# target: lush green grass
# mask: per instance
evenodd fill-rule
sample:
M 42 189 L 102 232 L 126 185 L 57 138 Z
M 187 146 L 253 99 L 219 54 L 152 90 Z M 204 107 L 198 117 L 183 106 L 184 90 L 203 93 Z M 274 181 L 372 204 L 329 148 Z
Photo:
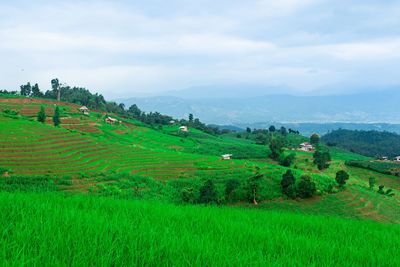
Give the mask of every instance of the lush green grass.
M 314 216 L 262 210 L 248 210 L 241 208 L 204 207 L 196 206 L 177 206 L 155 202 L 118 200 L 85 196 L 65 196 L 55 193 L 0 193 L 0 220 L 2 239 L 0 246 L 0 261 L 7 266 L 35 265 L 46 266 L 185 266 L 189 265 L 194 266 L 400 266 L 400 259 L 395 256 L 400 248 L 400 227 L 396 225 L 387 225 L 364 221 L 338 219 L 334 217 Z

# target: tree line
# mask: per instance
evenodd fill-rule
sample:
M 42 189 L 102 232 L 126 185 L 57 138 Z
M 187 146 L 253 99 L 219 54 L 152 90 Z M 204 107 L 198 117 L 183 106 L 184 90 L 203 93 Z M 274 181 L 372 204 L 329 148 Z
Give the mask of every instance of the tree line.
M 322 141 L 329 146 L 337 146 L 343 148 L 352 152 L 367 156 L 374 157 L 381 157 L 383 156 L 392 157 L 392 158 L 400 155 L 400 135 L 390 132 L 370 131 L 350 130 L 340 129 L 331 132 L 327 134 L 322 137 Z

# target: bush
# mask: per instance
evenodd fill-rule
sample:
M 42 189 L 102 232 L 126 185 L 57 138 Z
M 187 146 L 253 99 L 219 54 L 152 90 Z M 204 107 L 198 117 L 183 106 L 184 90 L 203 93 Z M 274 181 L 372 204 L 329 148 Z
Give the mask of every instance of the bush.
M 282 175 L 281 186 L 282 193 L 286 195 L 291 198 L 295 198 L 296 196 L 295 178 L 291 170 L 287 170 L 287 172 L 286 173 Z
M 316 184 L 314 183 L 309 175 L 303 175 L 301 178 L 301 179 L 297 186 L 297 195 L 302 198 L 308 198 L 312 197 L 315 194 L 316 190 Z
M 217 203 L 218 197 L 217 199 L 217 194 L 214 183 L 211 179 L 209 179 L 204 182 L 204 183 L 200 188 L 199 193 L 200 193 L 198 202 L 204 204 L 208 204 Z
M 281 160 L 281 165 L 287 167 L 289 167 L 294 163 L 296 156 L 294 153 L 292 153 L 288 155 Z
M 349 174 L 343 170 L 341 170 L 336 173 L 336 178 L 335 178 L 337 183 L 338 183 L 340 187 L 343 187 L 346 183 L 346 182 L 349 178 Z

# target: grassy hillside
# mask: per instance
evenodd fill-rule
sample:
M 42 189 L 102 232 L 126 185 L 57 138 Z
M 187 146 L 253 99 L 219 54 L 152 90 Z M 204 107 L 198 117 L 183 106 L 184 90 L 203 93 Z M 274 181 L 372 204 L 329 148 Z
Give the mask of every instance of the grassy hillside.
M 171 266 L 193 265 L 198 266 L 293 266 L 337 266 L 384 265 L 395 266 L 400 264 L 394 254 L 400 247 L 400 243 L 397 237 L 400 233 L 400 180 L 396 176 L 347 165 L 346 161 L 370 161 L 370 158 L 338 148 L 330 148 L 332 159 L 328 170 L 318 170 L 313 161 L 313 154 L 291 149 L 307 139 L 299 135 L 285 135 L 288 147 L 283 154 L 295 154 L 295 159 L 291 167 L 284 167 L 268 157 L 270 152 L 267 144 L 256 145 L 258 134 L 238 134 L 213 135 L 191 128 L 188 133 L 180 133 L 179 125 L 151 126 L 135 120 L 120 118 L 114 114 L 91 112 L 89 116 L 80 114 L 76 105 L 61 103 L 61 127 L 53 127 L 51 118 L 55 105 L 55 101 L 14 97 L 0 99 L 0 230 L 3 234 L 0 250 L 0 260 L 4 265 L 77 266 L 120 266 L 124 265 Z M 307 199 L 289 199 L 282 194 L 280 182 L 284 173 L 289 169 L 294 173 L 297 183 L 303 174 L 309 175 L 316 185 L 315 197 Z M 346 170 L 351 175 L 344 189 L 338 189 L 335 176 L 338 170 Z M 190 205 L 200 203 L 200 191 L 212 190 L 214 199 L 212 206 Z M 46 123 L 37 122 L 35 117 L 41 106 L 45 106 L 48 117 Z M 376 193 L 378 184 L 393 189 L 395 195 L 391 197 Z M 262 174 L 257 186 L 257 207 L 251 203 L 254 181 L 258 174 Z M 122 122 L 111 126 L 104 122 L 105 116 L 112 116 Z M 233 160 L 220 160 L 220 154 L 233 153 Z M 376 187 L 370 190 L 368 182 L 370 177 L 376 178 Z M 210 180 L 212 189 L 204 187 Z
M 11 177 L 3 180 L 2 190 L 14 190 L 19 187 L 43 180 L 53 184 L 60 190 L 74 192 L 88 192 L 106 195 L 178 201 L 190 194 L 190 199 L 195 199 L 204 180 L 213 178 L 220 203 L 227 203 L 226 186 L 233 179 L 238 186 L 232 201 L 244 201 L 246 197 L 249 180 L 254 174 L 255 167 L 260 168 L 260 173 L 264 174 L 259 191 L 260 199 L 266 201 L 265 207 L 278 207 L 282 209 L 297 210 L 312 214 L 329 214 L 355 218 L 364 218 L 387 222 L 400 222 L 400 213 L 398 209 L 400 182 L 396 177 L 344 165 L 347 160 L 368 160 L 368 158 L 336 148 L 331 149 L 333 160 L 329 169 L 320 172 L 313 163 L 312 153 L 291 150 L 284 152 L 297 154 L 292 169 L 298 179 L 303 174 L 309 174 L 317 184 L 318 198 L 311 201 L 292 202 L 285 200 L 283 206 L 279 204 L 283 196 L 280 189 L 280 181 L 287 168 L 268 158 L 269 151 L 267 145 L 256 145 L 253 137 L 246 139 L 244 135 L 237 139 L 233 134 L 214 136 L 191 128 L 188 134 L 178 132 L 179 125 L 152 128 L 137 121 L 119 118 L 123 122 L 117 126 L 104 123 L 105 114 L 91 111 L 90 116 L 83 116 L 78 111 L 79 106 L 61 103 L 61 127 L 52 126 L 51 117 L 55 102 L 49 100 L 18 98 L 0 98 L 0 110 L 16 110 L 21 115 L 0 114 L 0 167 L 7 170 Z M 376 176 L 377 182 L 395 190 L 395 197 L 386 199 L 367 189 L 369 176 Z M 350 173 L 347 191 L 327 194 L 328 189 L 336 184 L 334 178 L 337 171 L 342 169 Z M 36 113 L 43 104 L 47 108 L 48 122 L 44 124 L 35 121 Z M 291 147 L 305 140 L 302 136 L 288 135 L 287 140 Z M 219 155 L 232 152 L 234 160 L 221 161 Z M 331 203 L 337 206 L 343 205 L 343 209 L 332 209 Z
M 0 222 L 3 235 L 1 245 L 0 261 L 6 265 L 77 266 L 157 266 L 161 264 L 165 266 L 327 266 L 400 266 L 399 258 L 394 256 L 400 248 L 399 236 L 400 230 L 399 225 L 388 225 L 356 220 L 345 220 L 332 217 L 314 216 L 263 210 L 248 210 L 241 208 L 186 206 L 177 206 L 155 202 L 118 200 L 86 196 L 65 196 L 53 193 L 0 193 Z

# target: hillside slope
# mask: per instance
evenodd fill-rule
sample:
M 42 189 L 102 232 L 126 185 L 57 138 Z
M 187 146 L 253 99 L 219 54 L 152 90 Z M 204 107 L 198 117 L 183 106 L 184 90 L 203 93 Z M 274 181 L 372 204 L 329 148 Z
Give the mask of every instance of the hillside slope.
M 329 169 L 325 171 L 320 171 L 314 166 L 311 152 L 289 151 L 296 154 L 296 159 L 292 170 L 297 177 L 308 173 L 316 183 L 319 196 L 310 200 L 294 201 L 284 200 L 280 187 L 281 177 L 289 169 L 281 166 L 276 162 L 268 159 L 268 148 L 264 145 L 256 145 L 253 141 L 228 135 L 222 136 L 213 136 L 191 128 L 188 134 L 183 134 L 178 131 L 179 125 L 165 126 L 161 128 L 152 128 L 137 121 L 117 118 L 123 122 L 115 126 L 104 123 L 105 114 L 91 111 L 90 116 L 84 116 L 77 111 L 78 106 L 60 103 L 62 112 L 61 127 L 51 126 L 51 117 L 46 124 L 36 122 L 35 116 L 41 105 L 45 106 L 49 118 L 54 108 L 54 102 L 45 100 L 16 98 L 4 100 L 0 98 L 0 110 L 10 109 L 19 111 L 23 116 L 0 113 L 0 167 L 8 169 L 10 177 L 4 180 L 0 184 L 5 190 L 30 183 L 36 179 L 55 183 L 58 189 L 71 192 L 94 192 L 105 195 L 122 195 L 126 197 L 175 199 L 183 197 L 182 193 L 194 195 L 204 179 L 213 179 L 221 202 L 227 201 L 224 197 L 226 184 L 235 179 L 240 185 L 240 190 L 246 190 L 249 178 L 253 176 L 256 168 L 264 175 L 262 191 L 259 192 L 262 198 L 260 207 L 299 211 L 311 214 L 322 214 L 390 222 L 400 222 L 399 196 L 400 180 L 394 176 L 381 174 L 371 171 L 344 165 L 345 160 L 364 160 L 369 158 L 340 150 L 332 150 L 333 160 Z M 335 184 L 335 172 L 342 169 L 349 171 L 350 177 L 346 191 L 333 194 L 326 194 L 327 189 Z M 395 190 L 395 197 L 389 198 L 368 190 L 368 179 L 371 175 L 377 178 L 377 182 Z M 234 153 L 234 160 L 221 161 L 220 154 Z M 245 192 L 238 192 L 244 197 Z M 342 209 L 332 208 L 342 206 Z

